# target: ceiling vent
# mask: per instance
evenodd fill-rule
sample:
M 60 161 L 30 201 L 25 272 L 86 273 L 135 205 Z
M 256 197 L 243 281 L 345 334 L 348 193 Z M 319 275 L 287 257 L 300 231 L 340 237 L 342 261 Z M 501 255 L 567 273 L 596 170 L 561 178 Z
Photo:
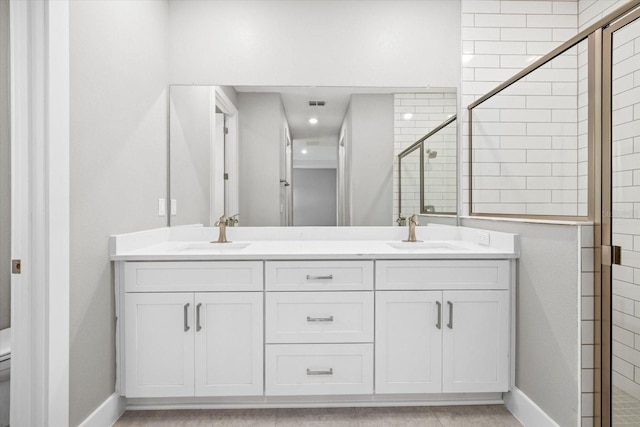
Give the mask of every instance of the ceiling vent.
M 319 141 L 306 141 L 306 145 L 309 146 L 316 146 L 320 144 Z
M 314 100 L 312 101 L 308 101 L 309 106 L 325 106 L 325 101 Z

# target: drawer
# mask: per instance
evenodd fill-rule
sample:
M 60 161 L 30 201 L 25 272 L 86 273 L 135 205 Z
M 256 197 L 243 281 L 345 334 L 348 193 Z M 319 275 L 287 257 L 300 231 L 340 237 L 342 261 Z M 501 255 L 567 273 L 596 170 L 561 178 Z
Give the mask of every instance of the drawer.
M 213 261 L 191 262 L 173 261 L 175 262 L 126 262 L 124 270 L 125 292 L 194 291 L 261 291 L 263 287 L 263 270 L 261 261 L 250 261 L 224 262 Z
M 266 343 L 316 343 L 373 342 L 374 316 L 374 303 L 373 292 L 279 292 L 266 294 Z
M 277 291 L 352 290 L 373 290 L 373 261 L 287 261 L 275 262 L 265 262 L 266 290 Z
M 267 396 L 282 395 L 330 395 L 353 394 L 373 394 L 373 344 L 274 344 L 266 346 L 266 383 L 265 392 Z
M 445 289 L 449 290 L 462 289 L 508 289 L 510 281 L 510 260 L 464 260 L 456 261 L 452 260 L 398 261 L 388 261 L 376 261 L 376 290 L 432 290 Z

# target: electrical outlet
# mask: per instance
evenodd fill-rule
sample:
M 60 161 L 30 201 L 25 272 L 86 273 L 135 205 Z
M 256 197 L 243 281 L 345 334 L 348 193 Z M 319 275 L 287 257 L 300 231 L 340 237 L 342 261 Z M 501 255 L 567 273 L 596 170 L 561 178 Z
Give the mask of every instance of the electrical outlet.
M 490 232 L 486 231 L 478 231 L 478 243 L 482 245 L 489 246 L 490 244 Z
M 177 199 L 171 199 L 171 206 L 170 208 L 172 217 L 177 215 Z
M 158 201 L 158 216 L 165 216 L 166 214 L 166 199 L 162 198 L 159 198 Z

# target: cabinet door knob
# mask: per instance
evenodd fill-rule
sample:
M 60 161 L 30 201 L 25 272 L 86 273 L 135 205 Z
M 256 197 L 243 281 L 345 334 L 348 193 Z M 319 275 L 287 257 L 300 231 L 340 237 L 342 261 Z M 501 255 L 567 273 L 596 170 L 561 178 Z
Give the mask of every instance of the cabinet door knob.
M 188 308 L 190 304 L 188 303 L 187 302 L 184 306 L 184 331 L 187 332 L 190 328 L 188 324 Z
M 438 318 L 436 325 L 437 329 L 441 329 L 442 323 L 441 325 L 442 317 L 442 306 L 440 301 L 436 301 L 437 309 L 437 320 Z
M 453 329 L 453 304 L 451 301 L 447 301 L 447 303 L 449 306 L 449 322 L 447 325 L 447 326 L 449 329 Z

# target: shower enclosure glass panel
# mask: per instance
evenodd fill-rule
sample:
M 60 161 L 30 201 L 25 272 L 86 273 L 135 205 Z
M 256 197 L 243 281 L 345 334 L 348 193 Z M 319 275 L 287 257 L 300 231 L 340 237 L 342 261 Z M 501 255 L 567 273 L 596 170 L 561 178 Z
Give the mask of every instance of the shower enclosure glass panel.
M 612 265 L 611 274 L 612 297 L 611 328 L 612 341 L 611 345 L 612 359 L 611 367 L 612 425 L 617 426 L 640 425 L 640 20 L 636 19 L 612 33 L 611 41 L 611 233 L 612 245 L 621 247 L 621 265 Z
M 413 214 L 419 214 L 421 201 L 421 153 L 421 145 L 417 145 L 414 149 L 399 156 L 399 166 L 400 178 L 399 187 L 400 207 L 400 216 L 404 217 L 408 217 Z
M 456 198 L 457 172 L 457 122 L 453 119 L 424 141 L 424 194 L 423 213 L 455 214 L 457 202 Z
M 588 147 L 588 41 L 584 39 L 471 109 L 471 214 L 496 215 L 584 217 L 588 215 L 589 152 Z

